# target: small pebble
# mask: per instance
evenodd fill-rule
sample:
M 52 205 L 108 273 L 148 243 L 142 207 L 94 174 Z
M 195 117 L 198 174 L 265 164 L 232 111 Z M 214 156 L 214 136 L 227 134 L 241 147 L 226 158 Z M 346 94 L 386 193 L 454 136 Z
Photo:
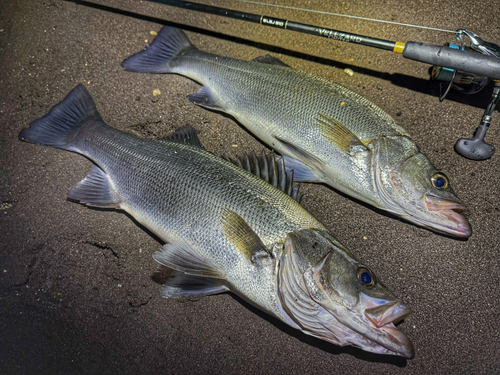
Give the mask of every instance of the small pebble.
M 341 107 L 345 106 L 345 102 L 341 102 L 340 105 Z
M 345 71 L 344 72 L 351 77 L 354 75 L 354 71 L 351 69 L 347 68 L 343 70 Z
M 365 236 L 363 236 L 363 240 L 367 240 L 368 238 Z
M 157 36 L 158 35 L 156 31 L 150 31 L 150 35 L 155 36 Z
M 231 147 L 236 148 L 239 146 L 236 144 L 232 144 Z
M 157 96 L 161 94 L 161 91 L 159 89 L 155 89 L 154 91 L 153 89 L 153 96 Z
M 383 86 L 379 84 L 377 84 L 376 88 L 381 91 L 383 90 Z

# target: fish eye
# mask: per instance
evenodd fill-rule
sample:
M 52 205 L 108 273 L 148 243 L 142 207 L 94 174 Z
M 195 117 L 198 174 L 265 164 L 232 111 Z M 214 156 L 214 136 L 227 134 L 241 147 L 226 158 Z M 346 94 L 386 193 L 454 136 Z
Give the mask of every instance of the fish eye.
M 448 186 L 448 179 L 444 174 L 440 173 L 436 173 L 431 176 L 431 180 L 432 184 L 435 188 L 442 189 L 447 188 Z
M 372 274 L 368 269 L 364 267 L 359 267 L 357 273 L 358 278 L 364 286 L 368 287 L 372 287 L 375 283 L 375 278 Z

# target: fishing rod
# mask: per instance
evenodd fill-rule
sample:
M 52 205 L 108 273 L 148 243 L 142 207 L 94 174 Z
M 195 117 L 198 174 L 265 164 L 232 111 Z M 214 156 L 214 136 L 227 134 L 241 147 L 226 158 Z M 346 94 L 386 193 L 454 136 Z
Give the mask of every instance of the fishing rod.
M 309 34 L 344 42 L 353 43 L 389 51 L 400 54 L 405 58 L 432 65 L 431 79 L 441 81 L 441 88 L 440 101 L 444 100 L 451 88 L 465 94 L 473 94 L 479 92 L 491 81 L 495 81 L 495 87 L 493 91 L 491 100 L 472 139 L 459 139 L 455 145 L 455 150 L 464 157 L 475 160 L 484 160 L 489 158 L 495 153 L 495 147 L 485 142 L 484 138 L 491 122 L 491 116 L 497 104 L 500 100 L 500 46 L 484 41 L 474 32 L 463 29 L 454 31 L 425 27 L 428 29 L 455 33 L 456 39 L 460 41 L 460 45 L 449 43 L 443 46 L 411 41 L 405 42 L 387 40 L 301 23 L 279 18 L 234 10 L 197 3 L 187 1 L 171 0 L 146 0 L 148 1 L 189 10 L 201 12 L 259 24 L 265 26 Z M 248 3 L 344 16 L 344 15 L 245 0 L 236 0 Z M 366 20 L 391 23 L 408 26 L 422 27 L 394 22 L 370 19 L 362 17 L 346 16 Z M 465 38 L 469 38 L 469 46 L 465 46 Z

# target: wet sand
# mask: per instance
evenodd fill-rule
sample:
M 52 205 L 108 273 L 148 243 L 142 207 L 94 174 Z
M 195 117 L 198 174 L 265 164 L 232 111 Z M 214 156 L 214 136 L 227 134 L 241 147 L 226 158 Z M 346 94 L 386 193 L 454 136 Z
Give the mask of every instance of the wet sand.
M 500 152 L 488 161 L 474 162 L 457 155 L 452 148 L 458 138 L 471 136 L 489 100 L 491 88 L 476 96 L 454 95 L 440 104 L 435 85 L 428 83 L 428 65 L 409 61 L 392 53 L 160 5 L 130 0 L 108 0 L 89 6 L 56 0 L 4 1 L 0 5 L 0 374 L 109 374 L 113 373 L 212 374 L 305 374 L 358 373 L 369 374 L 491 374 L 500 372 L 499 193 Z M 168 272 L 158 266 L 151 256 L 162 245 L 122 213 L 89 209 L 66 200 L 67 190 L 87 175 L 92 163 L 80 155 L 19 142 L 18 131 L 45 114 L 80 82 L 86 84 L 104 120 L 112 126 L 147 137 L 162 137 L 187 124 L 196 128 L 205 147 L 216 154 L 234 155 L 264 147 L 231 118 L 192 105 L 185 96 L 197 91 L 200 85 L 181 76 L 125 73 L 119 64 L 154 38 L 149 32 L 161 30 L 161 22 L 184 28 L 192 42 L 202 50 L 248 60 L 269 53 L 295 68 L 331 79 L 367 97 L 392 115 L 412 136 L 431 161 L 450 178 L 455 191 L 468 207 L 467 215 L 475 232 L 467 242 L 436 234 L 377 211 L 321 185 L 303 184 L 303 206 L 323 222 L 354 255 L 374 270 L 380 279 L 414 311 L 399 327 L 411 338 L 417 352 L 413 360 L 373 355 L 354 348 L 341 348 L 301 334 L 227 293 L 191 301 L 163 300 L 159 294 Z M 348 2 L 312 1 L 283 1 L 279 3 L 454 30 L 461 27 L 475 31 L 485 40 L 500 44 L 499 1 L 415 1 L 376 0 Z M 454 40 L 452 34 L 395 26 L 221 1 L 219 5 L 385 39 L 443 44 Z M 499 148 L 499 116 L 497 110 L 486 140 Z M 343 72 L 348 66 L 356 72 L 352 78 Z

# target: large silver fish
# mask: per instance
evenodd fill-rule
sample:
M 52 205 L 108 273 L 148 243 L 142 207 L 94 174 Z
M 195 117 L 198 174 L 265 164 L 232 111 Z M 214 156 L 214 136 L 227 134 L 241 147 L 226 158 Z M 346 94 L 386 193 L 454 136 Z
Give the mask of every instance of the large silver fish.
M 165 26 L 149 47 L 126 60 L 122 64 L 127 71 L 151 73 L 177 73 L 188 77 L 204 85 L 199 92 L 188 97 L 191 101 L 201 106 L 228 113 L 269 146 L 284 156 L 287 167 L 294 169 L 295 181 L 323 182 L 353 197 L 429 229 L 459 237 L 470 237 L 471 229 L 469 223 L 460 213 L 465 207 L 452 191 L 448 178 L 436 169 L 421 152 L 408 133 L 380 108 L 363 97 L 344 87 L 321 78 L 290 68 L 279 60 L 268 55 L 251 61 L 243 61 L 204 52 L 195 48 L 181 30 Z
M 288 195 L 261 178 L 267 179 L 290 194 L 291 182 L 281 165 L 263 155 L 253 164 L 254 172 L 261 174 L 260 178 L 202 149 L 193 130 L 180 130 L 169 141 L 138 138 L 110 127 L 104 123 L 86 89 L 81 84 L 47 114 L 34 122 L 19 134 L 20 140 L 76 152 L 89 158 L 96 164 L 87 177 L 69 191 L 68 197 L 88 206 L 122 209 L 167 243 L 153 257 L 160 263 L 176 270 L 176 277 L 170 278 L 162 293 L 166 297 L 205 295 L 231 291 L 278 319 L 305 333 L 339 345 L 354 345 L 367 351 L 411 358 L 414 353 L 411 342 L 392 324 L 408 314 L 410 310 L 381 284 L 370 270 L 353 258 L 349 252 L 326 231 L 325 227 Z

